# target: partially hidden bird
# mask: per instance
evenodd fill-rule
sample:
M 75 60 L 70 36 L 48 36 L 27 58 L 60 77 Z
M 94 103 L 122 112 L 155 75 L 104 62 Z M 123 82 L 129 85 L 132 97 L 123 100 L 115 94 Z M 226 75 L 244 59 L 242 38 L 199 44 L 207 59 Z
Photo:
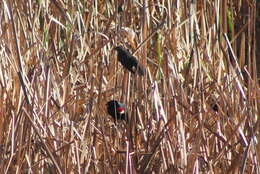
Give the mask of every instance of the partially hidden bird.
M 143 76 L 145 73 L 145 69 L 131 53 L 126 49 L 122 46 L 118 46 L 113 49 L 116 50 L 118 55 L 118 60 L 123 66 L 124 67 L 132 73 L 135 74 L 137 73 L 138 75 Z
M 108 114 L 112 116 L 115 120 L 123 120 L 127 121 L 128 119 L 127 109 L 125 105 L 125 104 L 119 102 L 115 100 L 110 100 L 112 101 L 107 102 L 106 107 L 107 105 L 107 110 Z

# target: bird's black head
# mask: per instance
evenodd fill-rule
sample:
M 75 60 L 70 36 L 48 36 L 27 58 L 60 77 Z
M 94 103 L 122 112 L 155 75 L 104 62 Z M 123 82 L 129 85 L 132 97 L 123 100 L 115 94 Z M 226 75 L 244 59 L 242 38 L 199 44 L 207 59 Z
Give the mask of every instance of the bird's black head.
M 118 101 L 114 100 L 110 100 L 112 101 L 107 102 L 106 106 L 107 104 L 107 108 L 112 107 L 117 107 L 118 105 Z
M 121 52 L 125 50 L 123 47 L 124 46 L 119 45 L 121 46 L 114 47 L 114 51 L 115 50 L 119 52 Z

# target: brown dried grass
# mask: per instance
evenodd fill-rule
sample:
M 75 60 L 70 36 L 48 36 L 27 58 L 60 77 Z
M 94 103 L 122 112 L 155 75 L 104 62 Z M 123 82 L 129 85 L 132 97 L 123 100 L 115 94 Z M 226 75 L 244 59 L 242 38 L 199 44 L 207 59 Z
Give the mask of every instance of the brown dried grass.
M 4 0 L 0 5 L 1 12 L 0 45 L 0 83 L 1 87 L 0 120 L 0 171 L 7 173 L 215 173 L 260 173 L 259 162 L 259 106 L 260 92 L 257 82 L 255 48 L 255 28 L 256 8 L 253 0 L 234 1 L 230 0 L 218 1 L 171 1 L 125 1 L 122 12 L 117 12 L 117 8 L 123 1 L 66 1 L 51 0 L 33 1 L 24 0 L 18 1 Z M 120 44 L 129 48 L 147 69 L 146 77 L 137 77 L 127 72 L 118 63 L 112 48 Z M 113 122 L 106 112 L 105 103 L 111 99 L 117 99 L 127 104 L 131 123 Z M 218 111 L 213 111 L 212 106 L 218 107 Z

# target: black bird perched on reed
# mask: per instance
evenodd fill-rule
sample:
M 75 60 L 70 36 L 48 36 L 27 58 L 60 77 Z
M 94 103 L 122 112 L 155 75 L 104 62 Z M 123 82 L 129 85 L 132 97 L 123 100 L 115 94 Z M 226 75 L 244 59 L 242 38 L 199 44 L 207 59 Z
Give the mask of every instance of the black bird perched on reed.
M 138 61 L 130 52 L 121 46 L 118 46 L 114 48 L 117 51 L 118 55 L 118 59 L 121 64 L 127 69 L 134 74 L 136 74 L 136 73 L 141 76 L 143 76 L 145 73 L 145 69 Z
M 127 121 L 128 119 L 127 109 L 125 105 L 124 104 L 119 102 L 115 100 L 110 100 L 112 101 L 107 102 L 107 110 L 108 114 L 112 116 L 114 119 L 119 120 L 123 120 Z

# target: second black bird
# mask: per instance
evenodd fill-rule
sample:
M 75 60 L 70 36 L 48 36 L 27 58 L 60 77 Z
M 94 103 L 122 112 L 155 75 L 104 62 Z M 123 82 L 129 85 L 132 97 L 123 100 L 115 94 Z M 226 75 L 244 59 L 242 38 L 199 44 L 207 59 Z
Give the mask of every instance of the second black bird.
M 127 121 L 128 119 L 127 110 L 126 106 L 122 103 L 119 102 L 115 100 L 110 100 L 112 101 L 107 102 L 107 110 L 108 114 L 112 116 L 114 119 L 119 120 L 123 120 Z
M 127 50 L 121 46 L 118 46 L 114 48 L 117 51 L 118 55 L 118 61 L 127 69 L 131 72 L 135 74 L 136 72 L 139 75 L 143 76 L 145 74 L 145 70 L 144 68 L 132 54 L 131 56 L 131 53 Z

